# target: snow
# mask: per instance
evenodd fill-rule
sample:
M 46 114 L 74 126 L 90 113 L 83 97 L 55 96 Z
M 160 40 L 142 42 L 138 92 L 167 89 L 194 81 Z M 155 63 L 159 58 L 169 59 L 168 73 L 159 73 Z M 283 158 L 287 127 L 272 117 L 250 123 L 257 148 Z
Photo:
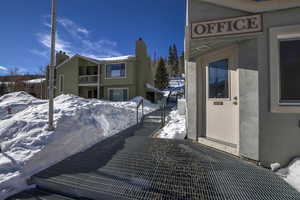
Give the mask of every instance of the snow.
M 281 176 L 284 180 L 297 190 L 299 193 L 300 191 L 300 158 L 296 158 L 298 159 L 293 160 L 287 168 L 284 168 L 277 171 L 277 174 Z
M 44 78 L 37 78 L 39 79 L 34 79 L 26 81 L 25 82 L 29 84 L 32 84 L 41 83 L 47 80 Z
M 171 78 L 169 81 L 169 87 L 173 88 L 180 87 L 184 86 L 185 84 L 185 80 L 182 78 Z
M 165 92 L 160 90 L 157 88 L 156 88 L 152 85 L 148 83 L 146 85 L 147 89 L 149 89 L 157 93 L 163 94 L 164 96 Z
M 113 57 L 101 58 L 95 58 L 99 61 L 114 61 L 125 60 L 133 58 L 135 58 L 135 56 L 133 55 L 128 55 L 126 56 Z
M 24 110 L 30 106 L 34 105 L 38 105 L 44 103 L 46 103 L 47 102 L 43 100 L 39 100 L 30 95 L 25 92 L 13 92 L 15 93 L 10 93 L 0 97 L 0 120 L 8 119 L 9 118 L 13 116 L 14 115 L 8 115 L 7 112 L 7 108 L 10 107 L 12 112 L 12 114 L 14 114 Z
M 281 163 L 272 163 L 270 166 L 270 167 L 273 172 L 279 169 L 281 165 L 279 164 Z
M 36 99 L 24 92 L 16 92 L 4 96 L 0 98 L 1 121 L 0 122 L 0 138 L 2 150 L 0 154 L 0 199 L 11 194 L 19 191 L 26 187 L 25 180 L 34 174 L 64 159 L 69 156 L 86 149 L 98 142 L 136 124 L 136 105 L 143 97 L 137 97 L 132 100 L 125 102 L 112 102 L 94 99 L 85 99 L 72 95 L 62 95 L 55 98 L 54 103 L 55 107 L 54 114 L 54 119 L 55 131 L 47 131 L 48 113 L 48 101 Z M 144 104 L 144 112 L 149 113 L 159 108 L 159 106 L 151 103 L 145 99 Z M 13 107 L 13 114 L 9 115 L 1 110 L 6 110 L 7 106 Z
M 185 124 L 185 116 L 183 115 L 179 115 L 178 110 L 174 110 L 170 112 L 170 113 L 167 117 L 167 123 L 165 127 L 160 131 L 157 137 L 159 138 L 172 139 L 184 139 L 186 135 Z

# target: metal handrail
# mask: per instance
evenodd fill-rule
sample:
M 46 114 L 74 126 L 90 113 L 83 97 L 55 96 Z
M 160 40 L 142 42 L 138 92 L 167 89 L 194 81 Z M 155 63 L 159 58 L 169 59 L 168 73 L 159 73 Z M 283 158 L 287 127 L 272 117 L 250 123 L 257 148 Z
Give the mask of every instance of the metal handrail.
M 161 108 L 161 126 L 164 127 L 166 123 L 166 104 L 164 103 L 162 103 Z
M 144 115 L 144 101 L 142 98 L 141 100 L 138 104 L 136 108 L 137 123 L 138 125 L 139 123 L 139 110 L 142 105 L 142 114 L 141 123 L 143 121 Z

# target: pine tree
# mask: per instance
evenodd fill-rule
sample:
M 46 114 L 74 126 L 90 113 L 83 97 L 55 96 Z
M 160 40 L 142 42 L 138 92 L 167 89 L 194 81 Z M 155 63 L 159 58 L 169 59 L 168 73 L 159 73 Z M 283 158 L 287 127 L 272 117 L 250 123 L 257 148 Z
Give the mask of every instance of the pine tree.
M 8 89 L 6 84 L 5 83 L 1 83 L 0 86 L 0 96 L 4 95 L 4 94 L 8 93 Z
M 165 65 L 164 59 L 162 58 L 160 58 L 159 61 L 155 77 L 155 87 L 161 90 L 165 89 L 167 88 L 169 84 L 169 80 L 167 71 Z
M 175 44 L 174 43 L 172 48 L 173 60 L 173 65 L 172 67 L 173 75 L 178 76 L 179 74 L 179 62 L 177 48 Z

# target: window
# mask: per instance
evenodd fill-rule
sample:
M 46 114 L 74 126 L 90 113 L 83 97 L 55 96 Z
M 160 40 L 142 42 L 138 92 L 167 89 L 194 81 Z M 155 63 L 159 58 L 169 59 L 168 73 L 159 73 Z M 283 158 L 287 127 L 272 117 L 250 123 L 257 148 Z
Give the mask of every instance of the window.
M 209 64 L 208 68 L 209 86 L 208 90 L 209 94 L 209 98 L 229 98 L 228 83 L 228 60 L 226 59 L 227 60 L 222 60 L 210 63 Z
M 109 100 L 114 101 L 127 101 L 128 99 L 128 88 L 110 88 L 109 91 Z
M 62 92 L 64 91 L 64 77 L 65 76 L 61 75 L 59 77 L 59 91 Z
M 280 41 L 280 57 L 279 55 L 280 63 L 280 98 L 281 96 L 280 102 L 293 102 L 295 101 L 300 102 L 300 47 L 300 39 L 298 40 L 290 40 Z
M 287 26 L 270 28 L 270 45 L 269 49 L 270 53 L 270 76 L 271 112 L 300 113 L 300 78 L 299 80 L 300 72 L 300 25 L 296 25 L 292 26 Z
M 106 78 L 122 78 L 126 77 L 126 69 L 125 71 L 126 66 L 125 63 L 122 63 L 118 64 L 107 64 L 106 67 Z

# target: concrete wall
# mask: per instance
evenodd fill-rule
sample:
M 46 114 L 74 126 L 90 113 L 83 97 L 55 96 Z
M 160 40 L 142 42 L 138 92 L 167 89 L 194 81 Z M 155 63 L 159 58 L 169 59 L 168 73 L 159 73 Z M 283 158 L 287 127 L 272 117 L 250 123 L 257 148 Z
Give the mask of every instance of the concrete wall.
M 239 92 L 240 114 L 240 153 L 241 155 L 254 160 L 259 160 L 259 113 L 258 80 L 257 49 L 257 42 L 256 38 L 251 40 L 247 40 L 239 43 L 239 62 L 238 66 L 239 76 Z
M 300 129 L 299 127 L 300 113 L 272 113 L 270 109 L 270 69 L 269 50 L 269 28 L 274 27 L 300 24 L 300 8 L 295 8 L 274 12 L 264 13 L 264 34 L 258 38 L 258 53 L 259 75 L 259 87 L 260 105 L 259 103 L 260 111 L 260 157 L 263 165 L 269 166 L 270 163 L 274 162 L 278 162 L 285 165 L 293 157 L 300 156 Z
M 187 65 L 186 71 L 186 75 L 188 78 L 189 83 L 187 86 L 187 94 L 186 98 L 187 104 L 187 109 L 188 111 L 186 116 L 187 134 L 188 138 L 190 139 L 197 140 L 198 136 L 197 132 L 199 131 L 198 128 L 198 118 L 199 114 L 197 110 L 197 103 L 198 105 L 197 98 L 197 66 L 196 62 L 188 62 Z

